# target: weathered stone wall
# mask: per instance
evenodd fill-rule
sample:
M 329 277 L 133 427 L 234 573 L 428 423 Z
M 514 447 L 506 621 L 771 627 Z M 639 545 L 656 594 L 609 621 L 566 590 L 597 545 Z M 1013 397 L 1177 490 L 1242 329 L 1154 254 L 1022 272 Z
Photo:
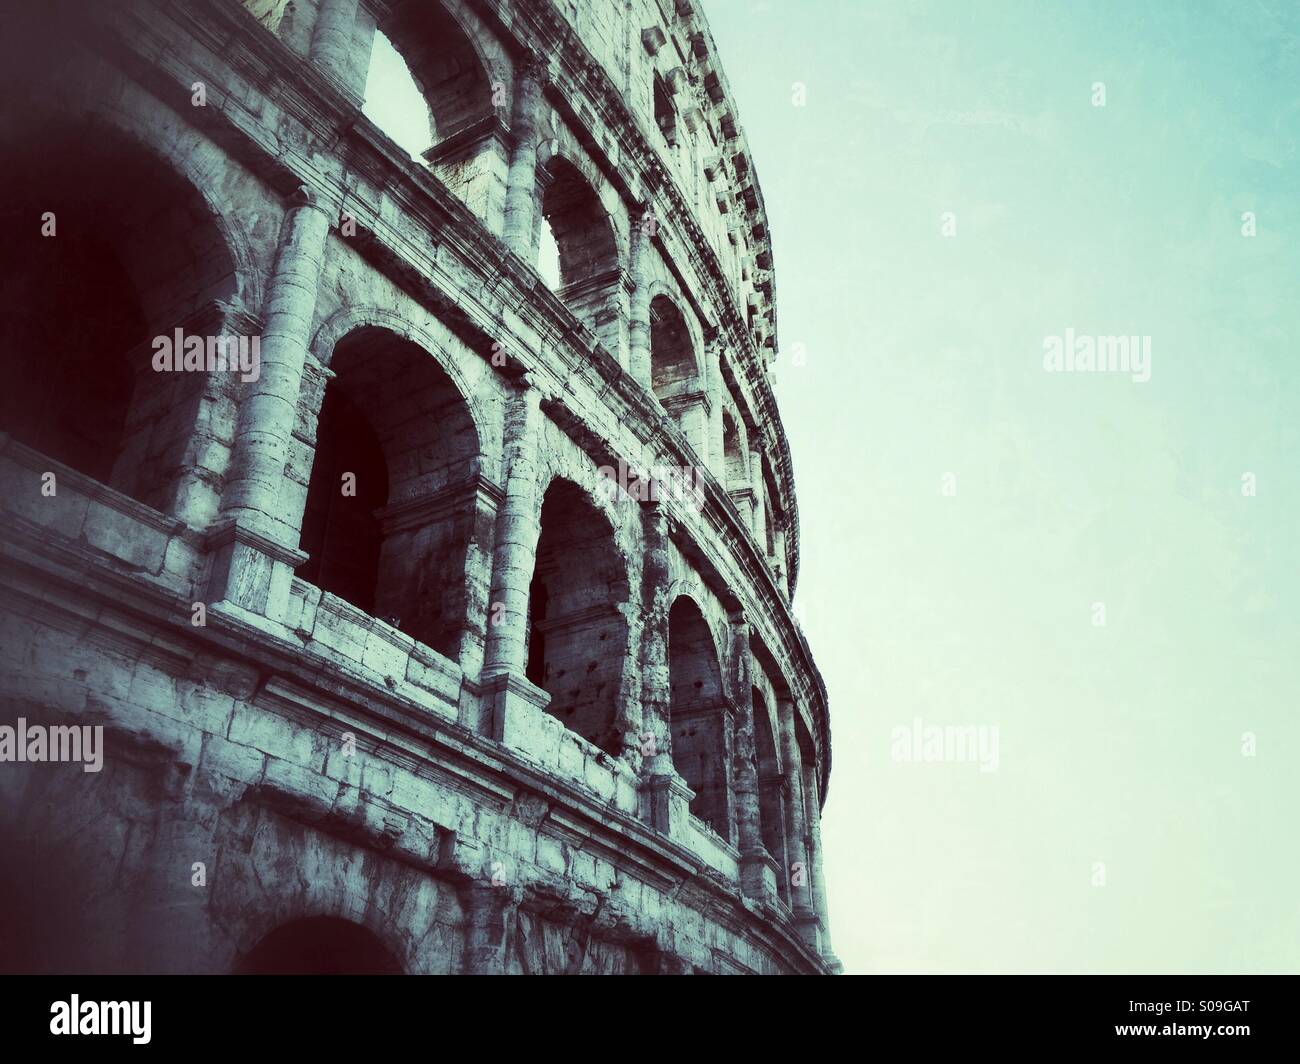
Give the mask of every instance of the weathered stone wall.
M 104 767 L 0 763 L 0 842 L 23 859 L 0 875 L 13 969 L 207 972 L 322 966 L 416 972 L 817 972 L 837 969 L 829 941 L 817 822 L 831 763 L 825 690 L 790 610 L 799 553 L 788 453 L 767 378 L 776 331 L 763 201 L 703 17 L 685 0 L 620 4 L 487 0 L 127 0 L 106 6 L 73 0 L 25 16 L 5 43 L 5 91 L 23 114 L 0 135 L 4 201 L 24 233 L 4 302 L 6 379 L 21 382 L 0 423 L 0 721 L 103 727 Z M 376 31 L 392 40 L 429 105 L 431 148 L 414 161 L 360 112 Z M 184 335 L 257 338 L 260 362 L 253 376 L 206 364 L 160 371 L 156 340 Z M 561 286 L 552 292 L 536 270 L 543 223 L 559 245 Z

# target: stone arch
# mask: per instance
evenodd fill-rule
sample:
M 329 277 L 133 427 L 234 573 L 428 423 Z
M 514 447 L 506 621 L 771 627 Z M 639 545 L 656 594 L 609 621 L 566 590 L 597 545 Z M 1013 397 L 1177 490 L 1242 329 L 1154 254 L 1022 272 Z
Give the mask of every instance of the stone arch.
M 403 334 L 378 324 L 362 324 L 333 341 L 327 354 L 333 379 L 325 387 L 316 424 L 315 447 L 299 544 L 309 557 L 298 571 L 300 577 L 382 619 L 448 657 L 459 658 L 471 606 L 470 552 L 479 537 L 482 446 L 471 406 L 456 383 L 429 351 Z
M 733 813 L 729 773 L 731 744 L 730 719 L 726 706 L 720 655 L 715 637 L 697 600 L 682 593 L 673 600 L 668 614 L 668 656 L 669 670 L 671 747 L 674 766 L 695 794 L 690 804 L 691 813 L 706 823 L 723 839 L 731 842 Z
M 467 31 L 457 16 L 438 0 L 398 0 L 389 6 L 386 17 L 377 24 L 377 31 L 388 40 L 404 62 L 427 107 L 430 132 L 429 147 L 436 146 L 493 114 L 492 85 L 488 63 L 473 35 Z
M 214 405 L 233 405 L 239 372 L 208 373 L 220 336 L 233 338 L 223 355 L 252 357 L 251 319 L 240 318 L 239 307 L 247 297 L 260 298 L 252 257 L 238 227 L 217 211 L 203 174 L 135 131 L 127 111 L 108 111 L 77 120 L 36 112 L 11 125 L 0 142 L 4 220 L 10 235 L 1 254 L 6 282 L 0 301 L 8 357 L 6 397 L 0 401 L 0 427 L 50 457 L 164 512 L 178 512 L 194 485 L 200 453 L 230 447 L 209 422 Z M 194 342 L 189 371 L 184 370 L 186 347 L 175 353 L 177 328 Z
M 661 292 L 652 296 L 650 303 L 651 347 L 651 376 L 652 388 L 658 398 L 665 403 L 675 397 L 688 393 L 701 391 L 703 387 L 701 363 L 694 337 L 680 308 L 670 296 Z
M 298 918 L 276 925 L 237 961 L 234 974 L 258 975 L 402 975 L 404 970 L 398 957 L 375 931 L 361 924 L 337 916 L 319 915 Z
M 629 577 L 615 538 L 615 528 L 592 495 L 572 480 L 558 476 L 551 480 L 542 496 L 539 517 L 540 529 L 530 589 L 527 625 L 527 678 L 552 696 L 547 709 L 570 729 L 605 751 L 617 756 L 622 750 L 623 737 L 618 705 L 628 649 L 629 632 L 624 610 L 630 594 Z
M 494 419 L 500 419 L 490 409 L 480 387 L 468 375 L 460 361 L 452 357 L 432 331 L 387 307 L 366 304 L 341 308 L 319 326 L 311 344 L 311 352 L 322 367 L 329 369 L 338 343 L 343 337 L 366 327 L 378 328 L 410 341 L 436 362 L 439 369 L 449 378 L 468 406 L 480 442 L 479 465 L 485 477 L 494 484 L 500 484 L 500 432 L 493 429 Z
M 562 154 L 553 154 L 544 165 L 543 190 L 539 214 L 550 226 L 559 250 L 560 264 L 561 298 L 568 301 L 586 285 L 590 285 L 619 267 L 620 258 L 616 230 L 593 182 L 573 160 Z

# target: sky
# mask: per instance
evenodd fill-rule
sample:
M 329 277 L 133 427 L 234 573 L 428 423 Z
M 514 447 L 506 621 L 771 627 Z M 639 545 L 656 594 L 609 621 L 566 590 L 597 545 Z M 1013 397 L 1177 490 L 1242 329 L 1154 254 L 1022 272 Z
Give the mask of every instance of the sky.
M 948 0 L 710 0 L 705 6 L 763 190 L 773 237 L 779 340 L 776 392 L 792 450 L 801 524 L 801 571 L 795 603 L 829 690 L 834 754 L 823 828 L 833 945 L 848 972 L 1231 972 L 1300 970 L 1300 757 L 1300 367 L 1300 195 L 1300 4 L 1277 2 L 1022 3 Z M 1151 356 L 1143 372 L 1054 368 L 1049 352 L 1118 336 L 1145 338 Z M 925 760 L 924 739 L 949 726 L 983 728 L 987 757 Z
M 1300 379 L 1296 288 L 1300 275 L 1300 6 L 1286 0 L 1050 4 L 996 0 L 707 0 L 705 7 L 759 176 L 773 237 L 780 350 L 774 384 L 792 451 L 801 525 L 801 569 L 795 605 L 829 690 L 834 758 L 822 829 L 834 949 L 848 972 L 1300 972 L 1300 773 Z M 1089 370 L 1088 351 L 1119 347 L 1150 357 Z M 371 98 L 392 103 L 386 129 L 412 115 L 399 90 L 375 85 Z M 980 737 L 983 748 L 942 743 L 959 734 Z

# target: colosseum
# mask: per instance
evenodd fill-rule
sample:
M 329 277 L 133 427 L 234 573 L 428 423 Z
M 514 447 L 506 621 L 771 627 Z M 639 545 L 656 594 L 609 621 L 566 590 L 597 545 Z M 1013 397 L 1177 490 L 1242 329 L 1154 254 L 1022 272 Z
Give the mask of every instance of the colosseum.
M 800 550 L 791 458 L 771 388 L 777 329 L 772 247 L 754 162 L 699 0 L 58 0 L 9 9 L 1 43 L 5 390 L 0 400 L 0 848 L 0 969 L 22 972 L 271 972 L 833 974 L 819 820 L 831 769 L 827 693 L 792 609 Z M 372 53 L 380 45 L 398 54 L 427 109 L 428 145 L 417 156 L 382 131 L 365 108 Z

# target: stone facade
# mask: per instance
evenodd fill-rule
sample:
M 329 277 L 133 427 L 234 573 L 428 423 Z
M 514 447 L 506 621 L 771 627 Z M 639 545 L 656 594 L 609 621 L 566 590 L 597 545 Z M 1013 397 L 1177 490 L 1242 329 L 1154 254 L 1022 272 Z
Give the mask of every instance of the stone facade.
M 6 281 L 0 316 L 9 391 L 0 404 L 0 724 L 102 726 L 103 766 L 0 762 L 0 938 L 11 970 L 833 973 L 818 823 L 831 765 L 826 692 L 791 610 L 800 554 L 790 459 L 768 378 L 775 351 L 774 283 L 762 195 L 706 21 L 692 0 L 61 0 L 12 19 L 3 40 Z M 398 50 L 429 107 L 430 148 L 412 159 L 362 114 L 370 55 L 380 33 Z M 256 374 L 184 352 L 195 336 L 210 356 L 223 336 L 258 354 Z M 537 272 L 545 229 L 559 251 L 555 290 Z M 177 369 L 161 357 L 177 337 Z

